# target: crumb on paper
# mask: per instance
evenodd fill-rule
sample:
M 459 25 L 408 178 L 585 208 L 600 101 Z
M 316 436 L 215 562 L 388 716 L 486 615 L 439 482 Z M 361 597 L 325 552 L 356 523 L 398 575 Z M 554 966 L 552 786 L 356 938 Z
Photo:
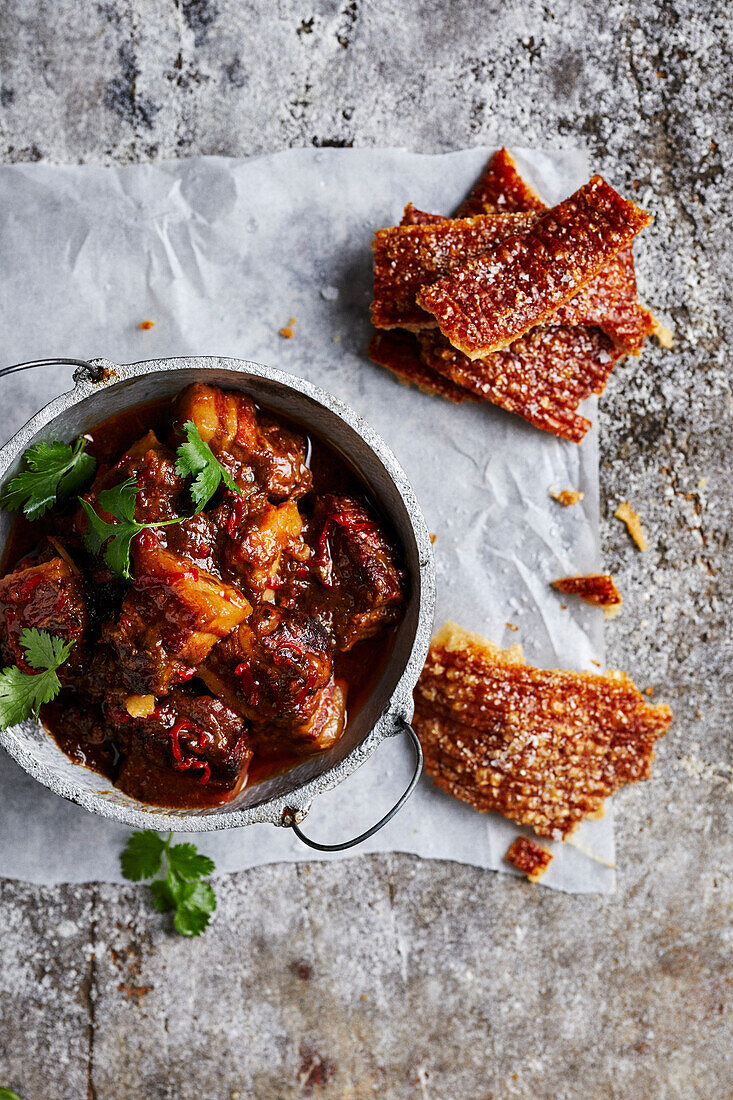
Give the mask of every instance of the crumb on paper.
M 616 614 L 622 603 L 622 599 L 610 574 L 592 573 L 594 574 L 568 576 L 551 581 L 552 586 L 565 594 L 577 596 L 585 602 L 592 605 L 602 607 Z
M 293 327 L 296 323 L 296 317 L 291 317 L 288 323 L 288 325 L 279 330 L 279 335 L 286 339 L 290 339 L 294 336 Z
M 633 509 L 628 501 L 622 501 L 614 512 L 614 516 L 625 523 L 631 537 L 641 551 L 647 551 L 648 544 L 644 534 L 639 514 Z
M 580 502 L 584 499 L 584 492 L 577 490 L 562 490 L 558 492 L 550 492 L 550 496 L 557 501 L 564 507 L 572 506 Z
M 146 319 L 141 321 L 138 327 L 141 330 L 149 330 L 153 328 L 155 323 L 152 319 Z
M 437 537 L 435 533 L 430 533 L 429 536 L 431 544 L 432 545 L 434 545 Z
M 506 620 L 505 624 L 510 630 L 514 631 L 518 631 L 519 629 L 520 628 L 516 625 Z
M 672 331 L 659 321 L 659 318 L 653 317 L 654 327 L 651 334 L 656 338 L 660 345 L 666 349 L 671 349 L 674 345 L 674 335 Z
M 546 870 L 553 856 L 548 849 L 529 838 L 521 836 L 513 841 L 504 857 L 505 861 L 511 864 L 527 876 L 528 880 L 532 882 L 538 882 Z

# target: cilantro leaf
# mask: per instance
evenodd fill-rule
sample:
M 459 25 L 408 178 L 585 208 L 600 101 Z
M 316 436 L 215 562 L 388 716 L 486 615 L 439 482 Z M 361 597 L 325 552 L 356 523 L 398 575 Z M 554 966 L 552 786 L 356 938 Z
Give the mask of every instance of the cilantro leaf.
M 184 425 L 183 429 L 187 438 L 177 449 L 176 471 L 181 477 L 194 476 L 194 480 L 190 488 L 192 498 L 196 506 L 196 513 L 200 512 L 214 495 L 222 480 L 231 491 L 243 495 L 229 473 L 216 457 L 208 444 L 202 438 L 194 422 L 190 419 Z
M 0 1100 L 21 1100 L 17 1093 L 5 1088 L 0 1088 Z
M 111 573 L 131 581 L 130 562 L 130 551 L 133 538 L 143 530 L 180 523 L 188 517 L 175 517 L 150 523 L 140 523 L 135 520 L 135 506 L 140 487 L 134 478 L 130 477 L 116 486 L 100 491 L 96 501 L 103 512 L 112 516 L 114 523 L 102 518 L 89 501 L 79 496 L 79 502 L 88 520 L 87 528 L 84 534 L 84 544 L 91 554 L 98 555 L 104 547 L 103 557 Z
M 84 536 L 86 548 L 93 554 L 99 554 L 104 545 L 104 560 L 111 572 L 130 581 L 130 550 L 132 539 L 148 525 L 138 523 L 134 518 L 135 504 L 140 487 L 133 478 L 129 478 L 118 485 L 100 492 L 97 498 L 100 509 L 113 517 L 115 522 L 111 523 L 100 516 L 92 505 L 82 497 L 78 499 L 89 521 Z
M 169 865 L 174 873 L 180 878 L 189 881 L 211 874 L 215 868 L 214 862 L 209 857 L 198 852 L 195 846 L 191 843 L 182 843 L 169 848 L 167 854 Z
M 80 436 L 73 444 L 58 442 L 41 442 L 33 444 L 24 452 L 20 472 L 5 486 L 0 494 L 0 505 L 11 511 L 21 509 L 29 520 L 35 520 L 44 514 L 55 503 L 79 492 L 92 476 L 96 468 L 96 460 L 85 452 L 86 440 Z
M 160 912 L 173 912 L 173 924 L 178 933 L 185 936 L 199 936 L 210 923 L 211 915 L 216 908 L 216 898 L 212 885 L 204 880 L 204 876 L 211 874 L 215 868 L 213 861 L 200 853 L 192 843 L 171 844 L 172 832 L 165 841 L 155 832 L 148 830 L 132 834 L 121 856 L 122 874 L 133 881 L 152 877 L 160 871 L 163 857 L 166 856 L 167 874 L 149 883 L 154 907 Z
M 154 907 L 160 912 L 168 912 L 176 908 L 177 902 L 172 893 L 167 879 L 158 879 L 150 883 L 150 889 L 152 894 Z
M 41 706 L 53 699 L 62 687 L 56 671 L 67 659 L 74 642 L 64 643 L 61 639 L 33 628 L 21 630 L 20 641 L 26 653 L 28 663 L 36 672 L 32 673 L 24 672 L 16 666 L 7 667 L 0 672 L 0 730 L 19 723 L 34 714 L 37 718 Z
M 125 878 L 134 881 L 153 877 L 161 868 L 162 856 L 166 846 L 164 841 L 154 830 L 144 830 L 132 834 L 120 856 L 121 871 Z
M 210 923 L 211 915 L 216 908 L 216 896 L 210 883 L 199 881 L 192 883 L 186 883 L 180 897 L 174 917 L 174 925 L 179 934 L 186 936 L 196 936 L 201 934 Z

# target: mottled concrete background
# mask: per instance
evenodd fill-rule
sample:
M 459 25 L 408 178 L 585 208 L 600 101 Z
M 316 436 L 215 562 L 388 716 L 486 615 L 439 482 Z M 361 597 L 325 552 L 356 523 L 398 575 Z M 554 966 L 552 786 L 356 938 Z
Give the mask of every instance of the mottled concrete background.
M 604 899 L 567 897 L 474 869 L 395 856 L 362 858 L 332 865 L 263 868 L 223 881 L 215 924 L 199 943 L 171 937 L 141 889 L 106 886 L 39 888 L 0 883 L 0 1082 L 30 1100 L 231 1100 L 235 1098 L 365 1097 L 479 1100 L 491 1098 L 715 1098 L 733 1095 L 730 1024 L 730 593 L 731 411 L 726 336 L 731 308 L 731 8 L 704 0 L 558 0 L 554 2 L 214 0 L 4 0 L 0 7 L 0 147 L 4 160 L 116 162 L 201 153 L 247 155 L 297 145 L 393 144 L 429 152 L 500 140 L 538 146 L 586 144 L 598 169 L 653 209 L 657 219 L 639 247 L 641 290 L 678 332 L 675 352 L 651 348 L 616 371 L 601 404 L 605 560 L 626 596 L 625 612 L 607 628 L 610 658 L 672 704 L 676 717 L 651 782 L 617 798 L 620 889 Z M 651 548 L 640 556 L 611 512 L 626 497 L 642 512 Z

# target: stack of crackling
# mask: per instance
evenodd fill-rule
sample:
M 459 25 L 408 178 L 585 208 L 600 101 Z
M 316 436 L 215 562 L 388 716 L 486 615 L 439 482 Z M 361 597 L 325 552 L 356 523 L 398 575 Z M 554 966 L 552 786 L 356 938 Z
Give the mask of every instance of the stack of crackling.
M 510 155 L 502 148 L 492 157 L 473 190 L 453 217 L 427 213 L 407 204 L 400 226 L 381 229 L 374 234 L 374 297 L 371 310 L 376 332 L 369 347 L 370 359 L 394 372 L 402 380 L 455 402 L 488 401 L 518 415 L 536 427 L 577 443 L 585 436 L 591 422 L 576 411 L 582 399 L 603 392 L 613 366 L 625 355 L 639 355 L 647 335 L 664 331 L 638 299 L 631 241 L 652 219 L 596 175 L 565 201 L 549 209 L 518 173 Z

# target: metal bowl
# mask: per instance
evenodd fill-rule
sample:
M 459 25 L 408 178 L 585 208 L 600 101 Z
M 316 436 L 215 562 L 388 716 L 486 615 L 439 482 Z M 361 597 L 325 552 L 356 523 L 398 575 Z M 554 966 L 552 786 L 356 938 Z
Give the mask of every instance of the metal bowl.
M 412 693 L 428 651 L 436 593 L 430 536 L 414 493 L 390 449 L 371 427 L 344 403 L 306 381 L 251 361 L 214 357 L 187 357 L 147 361 L 121 366 L 98 358 L 76 372 L 74 388 L 46 405 L 0 451 L 0 481 L 15 473 L 26 448 L 38 439 L 71 440 L 103 420 L 131 406 L 176 393 L 195 380 L 243 391 L 256 402 L 301 423 L 343 454 L 363 480 L 378 505 L 391 522 L 402 546 L 410 583 L 409 601 L 395 636 L 391 658 L 376 686 L 335 746 L 280 775 L 245 789 L 227 805 L 192 810 L 161 808 L 140 803 L 114 787 L 105 777 L 69 760 L 37 721 L 30 720 L 0 732 L 0 743 L 28 773 L 51 790 L 89 810 L 134 827 L 196 832 L 267 822 L 291 825 L 303 819 L 316 795 L 336 786 L 361 766 L 384 739 L 404 730 L 413 713 Z M 0 513 L 0 548 L 6 543 L 14 518 L 4 511 Z

